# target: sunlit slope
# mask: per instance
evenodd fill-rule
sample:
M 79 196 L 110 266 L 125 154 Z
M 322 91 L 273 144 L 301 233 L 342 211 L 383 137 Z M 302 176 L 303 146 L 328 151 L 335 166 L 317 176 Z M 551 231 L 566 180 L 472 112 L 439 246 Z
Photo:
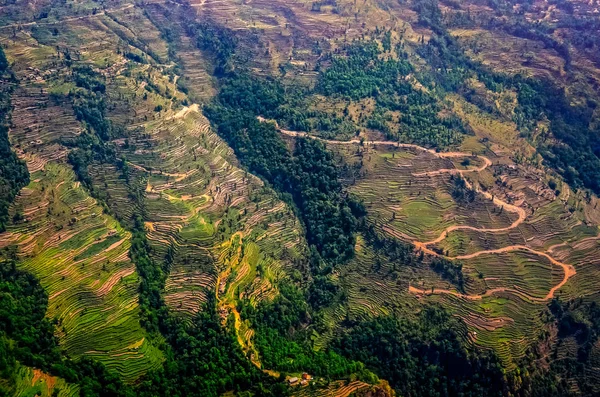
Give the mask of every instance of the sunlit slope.
M 161 353 L 149 344 L 139 322 L 139 313 L 137 291 L 139 281 L 128 255 L 130 235 L 111 217 L 103 213 L 103 209 L 81 186 L 70 169 L 62 164 L 48 163 L 43 170 L 32 173 L 32 182 L 22 191 L 15 204 L 16 211 L 22 211 L 25 220 L 9 227 L 1 236 L 3 247 L 18 245 L 19 266 L 37 277 L 49 296 L 48 317 L 58 319 L 58 334 L 62 346 L 69 355 L 94 357 L 129 380 L 134 380 L 151 368 L 157 367 L 161 361 Z
M 33 369 L 28 367 L 20 366 L 13 376 L 16 380 L 13 392 L 15 397 L 39 396 L 40 397 L 73 397 L 79 395 L 79 386 L 67 383 L 63 379 L 49 375 L 37 369 Z
M 60 60 L 63 55 L 49 42 L 25 29 L 14 35 L 3 29 L 7 55 L 13 63 L 13 69 L 20 81 L 13 97 L 14 114 L 10 137 L 20 156 L 26 160 L 31 174 L 31 184 L 23 189 L 12 207 L 13 224 L 0 237 L 4 248 L 16 246 L 19 266 L 37 277 L 49 296 L 48 317 L 58 319 L 57 334 L 64 351 L 72 357 L 84 356 L 97 359 L 128 382 L 133 382 L 148 371 L 158 367 L 162 361 L 162 353 L 150 344 L 139 322 L 138 289 L 139 280 L 129 256 L 130 235 L 77 180 L 66 159 L 69 148 L 62 143 L 81 134 L 83 127 L 76 119 L 69 102 L 59 96 L 69 91 L 68 72 Z M 64 23 L 60 29 L 73 28 Z
M 144 198 L 146 229 L 157 261 L 168 260 L 171 264 L 165 295 L 166 302 L 175 310 L 193 313 L 200 309 L 207 293 L 217 294 L 224 302 L 234 303 L 238 299 L 248 299 L 252 302 L 274 296 L 274 282 L 292 268 L 293 259 L 299 255 L 303 246 L 300 227 L 290 208 L 276 198 L 275 193 L 255 177 L 237 167 L 230 148 L 214 133 L 196 106 L 183 110 L 167 119 L 151 123 L 148 127 L 154 150 L 144 153 L 131 150 L 127 153 L 128 165 L 133 174 L 145 181 Z M 130 140 L 130 145 L 141 145 L 142 141 Z
M 479 171 L 477 158 L 470 155 L 442 159 L 427 153 L 385 145 L 370 145 L 360 148 L 330 143 L 329 147 L 343 155 L 352 164 L 362 163 L 348 189 L 365 201 L 369 219 L 380 233 L 424 247 L 426 253 L 456 259 L 462 263 L 465 279 L 464 292 L 425 269 L 404 269 L 401 274 L 366 249 L 359 250 L 356 260 L 361 265 L 350 265 L 344 277 L 351 298 L 358 291 L 360 300 L 350 299 L 350 312 L 378 315 L 389 307 L 412 307 L 411 291 L 422 301 L 440 302 L 462 317 L 469 326 L 472 342 L 485 347 L 494 347 L 508 365 L 523 355 L 527 346 L 537 338 L 537 331 L 543 327 L 539 314 L 553 296 L 568 299 L 592 293 L 599 277 L 593 265 L 600 249 L 595 211 L 595 198 L 590 202 L 583 195 L 574 193 L 563 183 L 560 194 L 550 190 L 543 175 L 532 169 L 509 164 L 506 156 L 489 151 L 480 152 L 492 161 L 489 166 Z M 479 191 L 470 201 L 457 197 L 453 179 L 459 173 Z M 404 296 L 403 303 L 397 304 L 391 298 L 381 299 L 379 290 L 397 278 L 398 297 Z M 386 291 L 393 293 L 394 288 L 386 287 Z

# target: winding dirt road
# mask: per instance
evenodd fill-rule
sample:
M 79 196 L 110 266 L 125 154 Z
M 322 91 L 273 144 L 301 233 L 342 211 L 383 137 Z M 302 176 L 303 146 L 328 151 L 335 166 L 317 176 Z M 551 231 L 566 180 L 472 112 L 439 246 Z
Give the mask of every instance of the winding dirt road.
M 478 228 L 470 226 L 451 226 L 444 230 L 438 238 L 427 242 L 412 241 L 416 249 L 431 255 L 456 260 L 473 258 L 482 255 L 491 255 L 501 253 L 519 251 L 526 251 L 548 259 L 553 265 L 562 268 L 564 277 L 559 283 L 552 287 L 544 298 L 540 298 L 532 296 L 523 291 L 509 288 L 497 288 L 488 290 L 483 294 L 466 294 L 454 291 L 441 289 L 423 290 L 409 285 L 409 292 L 420 295 L 443 294 L 449 294 L 470 300 L 479 300 L 485 297 L 501 292 L 514 294 L 532 301 L 541 302 L 551 300 L 554 296 L 556 291 L 566 284 L 570 277 L 576 274 L 575 268 L 571 265 L 558 261 L 545 252 L 539 251 L 523 245 L 514 245 L 492 250 L 485 250 L 466 255 L 448 257 L 440 254 L 427 247 L 445 240 L 450 232 L 458 230 L 469 230 L 486 233 L 500 233 L 508 231 L 517 227 L 525 221 L 527 215 L 524 209 L 504 201 L 472 185 L 465 179 L 466 186 L 492 201 L 496 205 L 507 211 L 515 213 L 519 216 L 510 226 L 499 228 Z M 428 176 L 444 174 L 457 174 L 463 176 L 467 173 L 481 172 L 493 164 L 491 160 L 484 156 L 463 152 L 449 152 L 443 153 L 412 144 L 403 144 L 393 141 L 371 141 L 354 139 L 346 141 L 329 140 L 313 136 L 303 132 L 289 131 L 276 126 L 281 133 L 288 136 L 316 139 L 328 144 L 339 145 L 348 145 L 361 144 L 366 146 L 375 145 L 389 145 L 397 147 L 414 149 L 429 153 L 439 158 L 476 157 L 483 162 L 481 166 L 464 170 L 454 169 L 442 169 L 434 171 L 413 174 L 413 176 Z M 264 118 L 259 118 L 260 121 L 267 122 Z

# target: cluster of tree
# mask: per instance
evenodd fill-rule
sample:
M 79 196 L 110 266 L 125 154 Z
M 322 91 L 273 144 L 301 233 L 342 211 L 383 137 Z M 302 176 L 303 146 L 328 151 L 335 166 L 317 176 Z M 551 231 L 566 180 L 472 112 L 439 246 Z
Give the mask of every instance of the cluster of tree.
M 0 263 L 0 355 L 0 373 L 6 375 L 16 364 L 16 360 L 41 368 L 45 368 L 49 365 L 59 360 L 60 355 L 56 348 L 57 343 L 53 333 L 54 323 L 45 317 L 47 302 L 47 297 L 43 289 L 32 275 L 16 269 L 15 261 L 9 260 Z M 44 355 L 43 351 L 48 351 L 52 353 Z
M 317 90 L 325 95 L 343 95 L 355 100 L 372 97 L 376 97 L 382 93 L 387 95 L 400 94 L 410 91 L 410 86 L 403 78 L 413 71 L 412 65 L 405 59 L 394 60 L 380 58 L 381 50 L 376 42 L 361 42 L 350 44 L 345 50 L 345 56 L 337 56 L 332 59 L 332 64 L 320 73 Z
M 88 190 L 93 191 L 94 187 L 88 173 L 88 168 L 92 161 L 105 162 L 115 161 L 115 150 L 106 142 L 122 133 L 121 129 L 113 125 L 106 115 L 106 102 L 105 93 L 106 87 L 103 77 L 88 65 L 82 64 L 75 64 L 72 68 L 72 77 L 76 87 L 69 94 L 72 103 L 76 118 L 85 126 L 85 131 L 73 140 L 65 141 L 64 144 L 73 148 L 69 153 L 68 158 L 77 176 Z
M 464 291 L 464 285 L 465 281 L 461 263 L 441 257 L 431 256 L 425 256 L 423 252 L 416 253 L 415 248 L 412 244 L 382 235 L 376 231 L 375 227 L 371 224 L 367 225 L 365 223 L 361 229 L 365 238 L 378 254 L 383 255 L 391 265 L 391 271 L 397 271 L 398 265 L 403 266 L 414 266 L 427 265 L 444 279 L 455 285 L 459 291 Z M 378 264 L 376 271 L 380 270 Z
M 263 302 L 255 309 L 250 304 L 243 307 L 241 313 L 242 317 L 249 319 L 255 331 L 254 344 L 260 355 L 260 359 L 264 367 L 286 372 L 308 372 L 312 375 L 332 380 L 342 379 L 351 376 L 356 377 L 370 383 L 377 383 L 377 377 L 371 372 L 367 370 L 363 364 L 355 360 L 348 359 L 330 349 L 315 351 L 311 339 L 312 328 L 310 326 L 316 313 L 307 302 L 307 295 L 291 283 L 283 283 L 280 287 L 280 294 L 271 302 Z
M 221 81 L 221 89 L 216 101 L 205 109 L 205 113 L 216 127 L 219 134 L 228 142 L 244 165 L 251 171 L 265 179 L 278 191 L 292 200 L 305 226 L 307 241 L 316 247 L 320 255 L 328 261 L 341 262 L 350 258 L 353 254 L 356 219 L 349 204 L 351 200 L 344 194 L 333 158 L 322 143 L 315 140 L 301 138 L 297 139 L 294 151 L 290 152 L 273 124 L 258 121 L 257 116 L 270 114 L 284 100 L 280 85 L 271 81 L 245 76 L 233 75 Z
M 558 342 L 554 347 L 554 351 L 551 353 L 554 359 L 551 363 L 551 371 L 556 377 L 575 379 L 580 390 L 583 395 L 596 395 L 600 389 L 600 383 L 597 377 L 589 376 L 589 367 L 594 365 L 600 355 L 600 351 L 595 347 L 600 337 L 600 306 L 594 301 L 585 301 L 581 298 L 573 301 L 563 302 L 556 298 L 549 304 L 549 310 L 553 317 L 558 330 Z M 564 340 L 576 340 L 577 346 L 577 355 L 569 354 L 565 355 L 560 353 Z
M 228 320 L 229 327 L 223 327 L 217 311 L 215 297 L 209 294 L 209 299 L 203 308 L 191 321 L 186 323 L 181 319 L 168 315 L 164 317 L 162 333 L 168 345 L 164 348 L 166 360 L 162 368 L 147 375 L 137 390 L 139 396 L 186 396 L 193 395 L 217 397 L 228 391 L 233 391 L 240 396 L 287 396 L 289 393 L 286 385 L 259 370 L 243 353 L 235 336 L 234 318 Z
M 460 176 L 451 175 L 452 187 L 451 194 L 454 200 L 465 205 L 474 201 L 476 197 L 476 193 L 474 189 L 470 188 L 467 184 L 464 178 Z
M 456 286 L 460 292 L 464 292 L 464 276 L 462 270 L 462 263 L 452 261 L 442 257 L 433 257 L 430 263 L 430 267 L 444 279 L 450 282 Z
M 384 33 L 381 38 L 383 51 L 376 41 L 360 41 L 354 42 L 346 47 L 343 56 L 332 57 L 331 65 L 320 73 L 316 91 L 327 96 L 339 96 L 355 101 L 367 98 L 374 98 L 376 105 L 375 110 L 366 123 L 366 127 L 379 130 L 387 135 L 389 139 L 397 139 L 435 147 L 445 147 L 459 142 L 463 133 L 468 132 L 462 121 L 455 117 L 440 117 L 441 108 L 435 95 L 417 89 L 405 78 L 414 71 L 401 45 L 396 46 L 397 59 L 384 56 L 386 52 L 391 52 L 390 36 Z M 392 112 L 400 112 L 400 117 L 397 126 L 392 120 Z
M 466 331 L 465 325 L 440 307 L 433 306 L 423 310 L 416 319 L 399 318 L 395 316 L 381 317 L 354 325 L 350 331 L 332 342 L 334 349 L 343 356 L 363 362 L 380 377 L 386 379 L 399 395 L 410 396 L 507 396 L 507 385 L 501 363 L 494 354 L 481 352 L 476 350 L 469 351 L 463 342 Z
M 8 125 L 10 118 L 10 97 L 12 89 L 16 81 L 9 68 L 9 65 L 3 50 L 0 47 L 0 78 L 1 82 L 0 95 L 0 231 L 4 231 L 9 218 L 8 210 L 10 205 L 22 187 L 29 183 L 29 174 L 25 163 L 19 159 L 10 144 L 8 134 Z
M 183 9 L 189 12 L 184 11 L 185 24 L 185 28 L 188 35 L 196 40 L 196 44 L 199 49 L 206 51 L 213 55 L 216 63 L 215 76 L 223 76 L 233 70 L 232 58 L 236 49 L 237 41 L 235 37 L 228 28 L 210 21 L 206 21 L 200 23 L 193 19 L 195 11 L 189 4 L 185 4 Z

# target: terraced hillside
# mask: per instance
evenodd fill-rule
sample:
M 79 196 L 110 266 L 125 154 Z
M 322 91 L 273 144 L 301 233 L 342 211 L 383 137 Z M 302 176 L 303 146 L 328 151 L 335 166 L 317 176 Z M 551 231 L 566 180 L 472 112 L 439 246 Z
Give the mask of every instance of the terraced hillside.
M 155 147 L 150 153 L 128 152 L 127 157 L 133 173 L 146 179 L 145 194 L 146 228 L 157 260 L 163 260 L 168 254 L 171 267 L 164 298 L 173 309 L 193 313 L 198 310 L 207 293 L 217 293 L 225 306 L 232 305 L 242 297 L 254 302 L 273 296 L 275 282 L 286 267 L 290 270 L 291 261 L 298 256 L 301 243 L 300 229 L 289 208 L 275 198 L 272 192 L 253 176 L 235 166 L 230 149 L 212 132 L 208 123 L 195 107 L 184 109 L 169 120 L 162 121 L 148 127 L 149 137 Z M 130 146 L 141 145 L 142 141 L 130 140 Z
M 576 297 L 577 283 L 596 277 L 587 266 L 596 254 L 583 258 L 577 254 L 581 245 L 593 250 L 598 249 L 594 204 L 574 195 L 566 185 L 558 197 L 543 184 L 538 174 L 510 163 L 509 159 L 484 148 L 482 154 L 428 151 L 423 148 L 383 141 L 369 141 L 363 138 L 350 141 L 326 141 L 331 149 L 339 152 L 350 163 L 359 164 L 350 190 L 363 200 L 369 213 L 369 219 L 381 233 L 412 243 L 429 256 L 460 260 L 466 278 L 464 293 L 425 274 L 408 275 L 408 283 L 398 287 L 398 294 L 413 293 L 419 298 L 439 296 L 469 324 L 475 343 L 499 349 L 507 360 L 517 359 L 523 355 L 534 329 L 543 326 L 541 322 L 532 322 L 530 314 L 542 309 L 549 300 L 558 295 L 567 300 Z M 385 294 L 381 296 L 381 287 L 387 283 L 376 273 L 367 273 L 357 279 L 356 270 L 381 266 L 372 264 L 377 258 L 359 249 L 356 260 L 361 264 L 358 268 L 352 265 L 345 276 L 350 282 L 350 292 L 360 284 L 361 298 L 350 303 L 351 312 L 376 314 L 389 312 L 388 308 L 399 304 L 389 299 L 392 285 L 385 286 Z M 456 197 L 458 176 L 465 178 L 466 189 L 475 189 L 472 198 Z M 282 134 L 295 137 L 302 134 L 281 129 Z M 580 260 L 567 260 L 576 254 Z M 510 170 L 507 175 L 495 170 Z M 493 173 L 504 176 L 495 180 Z M 524 344 L 515 344 L 514 340 L 521 340 Z M 575 245 L 569 241 L 582 241 Z M 463 159 L 470 159 L 467 166 Z M 509 353 L 503 345 L 512 349 Z
M 139 312 L 137 297 L 138 276 L 128 255 L 130 235 L 83 187 L 65 161 L 67 150 L 60 142 L 78 135 L 82 129 L 69 107 L 52 99 L 49 73 L 53 59 L 46 56 L 55 50 L 37 43 L 25 32 L 14 40 L 7 50 L 8 55 L 14 59 L 14 70 L 22 80 L 13 98 L 14 114 L 11 137 L 20 155 L 26 160 L 32 177 L 30 185 L 23 189 L 12 210 L 21 219 L 2 233 L 2 247 L 17 245 L 21 266 L 39 279 L 49 295 L 48 317 L 58 319 L 58 335 L 62 345 L 68 355 L 94 357 L 122 375 L 125 380 L 134 381 L 147 371 L 160 365 L 162 353 L 150 343 L 138 320 Z
M 62 379 L 51 376 L 38 370 L 25 367 L 21 367 L 17 374 L 19 381 L 14 394 L 16 396 L 23 396 L 36 395 L 45 397 L 49 397 L 53 395 L 57 395 L 63 397 L 77 396 L 79 393 L 78 387 L 75 385 L 65 383 Z
M 43 170 L 32 173 L 33 181 L 21 194 L 15 205 L 25 218 L 23 222 L 8 228 L 3 235 L 2 246 L 17 245 L 21 259 L 21 266 L 39 279 L 49 294 L 48 316 L 59 320 L 59 335 L 66 352 L 74 356 L 93 356 L 121 373 L 129 380 L 134 380 L 149 368 L 157 367 L 161 360 L 161 353 L 148 342 L 138 320 L 137 286 L 138 280 L 135 269 L 128 256 L 130 234 L 121 227 L 113 218 L 103 214 L 102 208 L 86 192 L 75 179 L 73 172 L 63 165 L 48 163 Z
M 514 92 L 493 93 L 477 80 L 469 83 L 478 97 L 484 98 L 498 108 L 490 114 L 482 102 L 468 101 L 459 96 L 449 96 L 455 113 L 469 125 L 473 135 L 465 138 L 458 149 L 463 155 L 432 153 L 420 149 L 400 147 L 395 142 L 385 143 L 375 131 L 365 128 L 353 142 L 325 141 L 330 148 L 351 164 L 353 175 L 348 178 L 351 191 L 364 200 L 370 221 L 382 233 L 416 245 L 431 255 L 460 260 L 466 280 L 464 293 L 428 271 L 411 270 L 398 295 L 408 299 L 405 306 L 414 308 L 413 298 L 401 291 L 416 293 L 421 301 L 438 301 L 449 307 L 470 325 L 471 338 L 478 345 L 496 347 L 507 363 L 522 358 L 528 346 L 537 339 L 536 329 L 543 329 L 544 323 L 536 318 L 550 299 L 558 296 L 565 300 L 583 296 L 595 301 L 591 285 L 597 283 L 597 275 L 592 271 L 597 243 L 598 227 L 597 198 L 588 192 L 568 188 L 549 168 L 541 166 L 541 158 L 535 155 L 535 141 L 530 140 L 510 118 L 514 109 Z M 389 294 L 378 298 L 383 284 L 389 292 L 392 280 L 384 282 L 380 276 L 367 273 L 360 277 L 356 272 L 381 265 L 368 250 L 357 252 L 357 266 L 351 265 L 345 277 L 362 302 L 349 304 L 350 312 L 386 313 L 385 307 L 395 306 Z M 320 18 L 321 22 L 302 31 L 306 36 L 322 37 L 330 26 L 344 18 L 344 3 L 336 1 L 336 13 L 323 6 L 319 12 L 309 11 L 307 6 L 273 4 L 257 8 L 254 15 L 277 14 L 286 7 L 286 18 L 300 14 L 308 21 Z M 473 57 L 502 71 L 510 71 L 503 62 L 493 63 L 492 44 L 483 39 L 488 32 L 480 30 L 478 38 L 465 46 L 474 48 Z M 540 69 L 561 64 L 550 56 L 543 62 L 524 62 L 516 68 L 538 78 Z M 388 10 L 416 28 L 416 16 L 400 6 Z M 527 49 L 538 57 L 555 50 L 532 40 Z M 466 182 L 466 192 L 453 198 L 459 174 Z M 406 48 L 410 51 L 410 28 L 404 30 L 398 22 L 392 32 L 403 31 Z M 341 322 L 349 310 L 340 308 L 332 312 L 336 322 Z M 274 38 L 263 28 L 266 38 L 280 48 L 286 48 L 279 38 Z M 463 29 L 449 32 L 466 40 L 474 36 Z M 460 14 L 462 6 L 443 7 L 441 12 Z M 555 76 L 559 84 L 567 84 L 564 73 Z M 419 33 L 427 40 L 429 33 L 420 26 Z M 289 59 L 300 58 L 301 52 L 296 49 Z M 380 29 L 389 20 L 380 18 L 377 25 Z M 512 42 L 503 37 L 502 42 L 513 50 Z M 548 126 L 543 122 L 536 127 L 538 132 Z M 474 13 L 476 5 L 463 7 Z M 592 81 L 586 88 L 590 94 L 594 86 Z M 468 195 L 471 186 L 475 187 L 476 194 Z M 291 74 L 303 76 L 303 71 L 297 70 Z M 283 130 L 286 135 L 304 135 Z M 219 11 L 224 13 L 228 11 L 224 5 Z M 581 256 L 583 248 L 590 256 Z M 573 48 L 573 54 L 584 56 Z
M 191 315 L 200 310 L 208 294 L 217 294 L 223 321 L 241 299 L 254 304 L 277 294 L 277 283 L 299 258 L 304 246 L 300 225 L 289 209 L 262 181 L 238 167 L 230 149 L 214 134 L 198 105 L 182 106 L 180 102 L 203 98 L 202 90 L 212 91 L 210 79 L 201 81 L 195 76 L 208 73 L 201 64 L 188 66 L 186 76 L 174 75 L 165 40 L 146 11 L 129 6 L 43 26 L 23 25 L 16 36 L 4 29 L 6 52 L 21 83 L 12 98 L 14 109 L 11 139 L 21 157 L 27 161 L 32 183 L 22 190 L 10 213 L 20 218 L 1 235 L 2 247 L 18 246 L 19 266 L 37 276 L 49 297 L 48 317 L 58 319 L 57 335 L 67 355 L 96 359 L 130 383 L 161 365 L 162 356 L 139 323 L 138 287 L 140 279 L 129 253 L 131 234 L 127 229 L 134 217 L 142 214 L 155 261 L 168 261 L 169 273 L 164 292 L 165 303 L 175 312 Z M 81 63 L 91 62 L 105 79 L 112 120 L 129 128 L 126 138 L 118 137 L 112 144 L 125 163 L 121 170 L 113 164 L 96 162 L 87 168 L 97 198 L 92 197 L 88 189 L 78 181 L 66 159 L 72 141 L 77 140 L 87 126 L 77 119 L 68 94 L 76 86 L 69 77 L 72 65 L 64 59 L 73 51 Z M 175 84 L 180 77 L 195 84 L 189 99 Z M 236 329 L 241 327 L 240 340 L 247 349 L 251 332 L 236 316 Z M 150 63 L 131 62 L 123 55 L 136 52 Z
M 527 395 L 540 383 L 558 385 L 553 392 L 586 395 L 600 382 L 597 312 L 600 256 L 598 157 L 598 41 L 579 34 L 598 30 L 597 4 L 584 2 L 510 2 L 365 1 L 195 0 L 185 1 L 38 2 L 1 5 L 0 40 L 15 80 L 5 74 L 3 84 L 11 87 L 10 143 L 27 165 L 31 179 L 11 204 L 6 229 L 0 235 L 3 257 L 39 280 L 48 298 L 46 318 L 56 320 L 55 334 L 64 358 L 96 360 L 125 385 L 116 387 L 121 395 L 165 393 L 178 385 L 234 395 L 250 390 L 257 395 L 367 395 L 419 394 L 417 387 L 376 365 L 387 353 L 367 344 L 355 352 L 340 342 L 373 320 L 378 333 L 390 318 L 413 321 L 417 330 L 431 307 L 453 315 L 460 327 L 440 316 L 426 346 L 457 348 L 458 356 L 428 353 L 461 361 L 466 368 L 498 369 L 504 385 L 487 385 L 501 395 Z M 64 373 L 20 364 L 10 386 L 19 395 L 87 395 L 87 382 Z M 347 218 L 333 244 L 319 227 L 332 220 L 311 218 Z M 301 376 L 313 370 L 313 386 L 286 386 L 282 379 Z M 229 133 L 214 112 L 221 105 L 223 113 L 243 127 Z M 383 336 L 392 351 L 401 326 Z M 470 381 L 452 379 L 462 393 L 472 392 Z M 302 150 L 310 150 L 316 163 L 304 162 Z M 334 245 L 349 240 L 347 257 Z M 438 345 L 437 332 L 456 339 Z M 391 387 L 376 378 L 389 375 Z M 213 374 L 226 374 L 206 386 Z M 424 353 L 411 359 L 415 369 Z M 322 141 L 324 147 L 301 144 Z M 206 355 L 213 363 L 199 364 Z

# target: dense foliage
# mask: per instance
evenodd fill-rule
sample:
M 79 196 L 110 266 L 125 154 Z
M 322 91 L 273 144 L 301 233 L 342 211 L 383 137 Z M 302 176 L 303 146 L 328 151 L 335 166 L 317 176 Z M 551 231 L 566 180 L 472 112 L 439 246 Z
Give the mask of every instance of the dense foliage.
M 555 346 L 552 354 L 554 359 L 550 367 L 552 373 L 561 378 L 574 378 L 583 395 L 598 395 L 600 384 L 597 378 L 588 375 L 590 367 L 594 366 L 600 352 L 597 347 L 597 343 L 600 337 L 600 306 L 595 302 L 586 302 L 581 299 L 565 302 L 554 299 L 549 306 L 549 310 L 554 318 L 558 332 L 559 341 Z M 577 345 L 576 354 L 561 354 L 560 351 L 564 348 L 563 343 L 569 340 L 574 340 Z M 558 359 L 559 355 L 563 357 Z
M 14 366 L 16 360 L 41 368 L 46 367 L 59 359 L 60 355 L 56 348 L 57 342 L 53 335 L 54 324 L 45 317 L 47 302 L 47 297 L 43 289 L 32 275 L 17 270 L 14 261 L 0 262 L 0 353 L 0 374 L 7 374 L 7 370 Z M 46 355 L 42 352 L 52 352 Z
M 0 231 L 4 231 L 8 218 L 8 212 L 9 206 L 23 186 L 26 186 L 29 182 L 29 174 L 25 163 L 17 157 L 10 144 L 8 134 L 8 123 L 10 116 L 10 95 L 12 88 L 16 82 L 9 69 L 8 62 L 2 49 L 0 47 L 0 78 L 1 82 L 0 97 Z
M 336 56 L 332 58 L 331 66 L 321 71 L 317 85 L 317 91 L 327 96 L 341 96 L 353 101 L 371 98 L 375 99 L 375 109 L 366 121 L 366 127 L 382 131 L 388 138 L 406 142 L 413 142 L 425 146 L 444 147 L 459 143 L 463 133 L 468 131 L 458 118 L 450 116 L 440 117 L 442 107 L 435 96 L 415 87 L 407 76 L 415 71 L 407 59 L 407 55 L 399 44 L 395 49 L 398 60 L 391 57 L 391 46 L 381 50 L 377 42 L 359 41 L 346 46 L 345 56 Z M 395 112 L 400 114 L 396 122 L 393 122 Z
M 453 182 L 452 187 L 451 194 L 454 200 L 459 203 L 465 205 L 474 201 L 476 197 L 476 193 L 475 190 L 468 187 L 466 181 L 461 176 L 457 176 L 451 175 L 451 181 Z
M 331 155 L 321 142 L 303 138 L 297 139 L 293 153 L 289 151 L 273 124 L 260 122 L 257 117 L 268 113 L 283 101 L 280 86 L 275 82 L 237 75 L 222 80 L 221 91 L 215 103 L 206 108 L 206 114 L 215 125 L 220 136 L 224 138 L 234 150 L 239 159 L 254 173 L 262 177 L 270 183 L 281 193 L 291 197 L 306 228 L 306 234 L 309 244 L 314 245 L 324 259 L 334 262 L 341 262 L 353 256 L 354 242 L 354 232 L 356 220 L 350 208 L 349 199 L 344 194 L 338 178 L 338 172 Z
M 74 65 L 72 69 L 72 77 L 77 88 L 73 89 L 69 94 L 76 117 L 85 127 L 85 131 L 72 141 L 63 142 L 67 145 L 75 148 L 69 152 L 68 159 L 81 182 L 91 191 L 94 189 L 88 173 L 88 166 L 93 161 L 114 161 L 115 155 L 114 151 L 106 142 L 121 133 L 106 116 L 105 91 L 105 84 L 101 75 L 95 71 L 88 65 Z M 96 194 L 101 192 L 92 192 Z
M 223 327 L 216 311 L 216 303 L 213 296 L 190 323 L 185 324 L 173 317 L 164 317 L 163 334 L 169 345 L 166 348 L 166 361 L 162 368 L 148 375 L 138 390 L 140 396 L 186 396 L 193 395 L 218 397 L 229 390 L 237 393 L 251 391 L 254 396 L 284 396 L 288 394 L 285 384 L 278 382 L 255 367 L 244 355 L 235 337 L 235 330 Z M 229 319 L 228 324 L 234 324 L 233 319 Z
M 513 119 L 524 136 L 532 136 L 538 121 L 550 120 L 549 134 L 541 134 L 535 143 L 547 164 L 558 171 L 571 186 L 588 188 L 596 193 L 600 193 L 600 126 L 593 122 L 593 113 L 598 105 L 593 101 L 588 101 L 583 104 L 572 104 L 564 90 L 551 81 L 522 76 L 518 74 L 513 76 L 495 72 L 467 57 L 455 38 L 448 33 L 446 23 L 441 17 L 437 0 L 420 0 L 415 3 L 415 10 L 420 13 L 420 22 L 431 28 L 435 32 L 430 41 L 419 48 L 419 53 L 432 67 L 429 73 L 421 77 L 423 82 L 430 80 L 431 87 L 438 86 L 449 92 L 466 90 L 465 83 L 468 78 L 475 77 L 485 84 L 488 89 L 495 92 L 510 89 L 517 91 L 518 106 L 514 113 Z M 518 28 L 514 26 L 510 31 L 526 37 L 535 33 L 535 37 L 545 42 L 551 40 L 545 35 L 539 33 L 539 27 Z M 561 45 L 553 42 L 548 44 L 568 59 L 568 50 Z
M 305 371 L 311 374 L 331 380 L 346 378 L 351 375 L 356 376 L 368 382 L 375 383 L 377 378 L 360 362 L 348 359 L 329 349 L 314 351 L 310 338 L 311 332 L 308 326 L 311 322 L 314 312 L 307 302 L 307 296 L 292 284 L 284 283 L 281 287 L 281 292 L 274 301 L 261 303 L 257 309 L 248 305 L 243 308 L 242 315 L 250 320 L 256 332 L 254 340 L 255 345 L 259 352 L 262 364 L 266 367 L 285 372 L 300 372 Z
M 463 324 L 441 308 L 431 307 L 424 310 L 416 320 L 401 319 L 393 317 L 382 317 L 355 325 L 351 331 L 333 343 L 335 350 L 341 354 L 364 363 L 381 377 L 389 381 L 399 394 L 405 396 L 447 396 L 451 395 L 472 396 L 502 396 L 506 394 L 504 375 L 499 361 L 494 355 L 467 351 L 461 341 L 466 330 Z

